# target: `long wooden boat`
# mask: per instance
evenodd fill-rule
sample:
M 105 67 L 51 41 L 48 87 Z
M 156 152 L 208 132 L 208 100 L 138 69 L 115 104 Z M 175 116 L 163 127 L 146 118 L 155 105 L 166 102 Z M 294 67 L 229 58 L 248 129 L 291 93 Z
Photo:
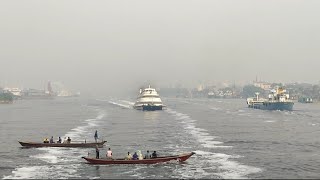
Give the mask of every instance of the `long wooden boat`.
M 172 161 L 181 162 L 185 161 L 190 157 L 196 153 L 192 152 L 188 152 L 190 153 L 179 154 L 181 155 L 169 156 L 159 157 L 155 158 L 139 160 L 134 160 L 116 159 L 100 159 L 85 157 L 81 157 L 86 160 L 88 164 L 153 164 L 167 162 Z
M 25 142 L 17 141 L 24 147 L 35 147 L 33 148 L 42 147 L 62 147 L 79 148 L 77 147 L 84 148 L 92 148 L 96 147 L 97 144 L 99 148 L 102 148 L 103 146 L 107 141 L 105 141 L 94 143 L 96 142 L 88 143 L 84 142 L 78 143 L 45 143 L 29 142 Z

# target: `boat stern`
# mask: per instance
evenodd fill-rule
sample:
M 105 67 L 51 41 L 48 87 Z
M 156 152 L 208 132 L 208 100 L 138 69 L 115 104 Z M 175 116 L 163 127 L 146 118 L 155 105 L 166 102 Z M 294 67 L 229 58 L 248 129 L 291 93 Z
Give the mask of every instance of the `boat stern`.
M 142 108 L 143 106 L 143 111 L 151 111 L 162 110 L 162 106 L 148 105 L 143 105 Z

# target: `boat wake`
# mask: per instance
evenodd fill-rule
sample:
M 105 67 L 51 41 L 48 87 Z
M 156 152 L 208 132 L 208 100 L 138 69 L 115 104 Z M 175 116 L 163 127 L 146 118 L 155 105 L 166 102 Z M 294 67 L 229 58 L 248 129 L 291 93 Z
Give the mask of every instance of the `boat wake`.
M 134 102 L 132 102 L 125 100 L 119 100 L 122 102 L 132 105 L 134 105 Z
M 206 129 L 198 128 L 195 123 L 198 120 L 194 120 L 186 114 L 180 113 L 168 108 L 168 109 L 165 111 L 174 116 L 176 120 L 180 121 L 185 132 L 190 134 L 203 148 L 200 150 L 195 151 L 196 155 L 195 156 L 196 159 L 194 161 L 196 162 L 182 168 L 177 168 L 175 173 L 183 176 L 183 178 L 224 178 L 228 179 L 233 178 L 237 178 L 241 179 L 246 178 L 248 174 L 261 172 L 260 168 L 253 167 L 241 164 L 233 159 L 240 158 L 242 156 L 234 155 L 230 155 L 219 153 L 210 152 L 213 150 L 211 149 L 222 148 L 232 148 L 232 146 L 224 146 L 222 142 L 214 140 L 218 138 L 218 137 L 210 135 Z M 208 168 L 202 168 L 206 166 Z
M 167 108 L 166 112 L 175 116 L 177 121 L 178 120 L 179 120 L 186 132 L 191 134 L 203 147 L 208 148 L 230 148 L 233 146 L 227 146 L 221 145 L 224 143 L 219 141 L 215 141 L 213 140 L 219 137 L 211 136 L 207 131 L 207 130 L 201 128 L 197 128 L 195 125 L 196 120 L 191 119 L 188 115 L 181 113 L 179 113 L 175 111 L 168 108 Z
M 217 107 L 210 107 L 211 111 L 212 110 L 218 111 L 222 109 L 221 108 Z
M 204 170 L 217 176 L 217 177 L 221 177 L 225 179 L 244 179 L 248 177 L 246 176 L 253 173 L 257 173 L 261 172 L 261 169 L 256 167 L 249 166 L 241 164 L 233 159 L 242 158 L 241 156 L 235 155 L 229 155 L 221 153 L 216 153 L 198 150 L 199 151 L 195 151 L 198 156 L 203 162 L 203 164 L 211 164 L 205 169 Z
M 80 160 L 81 162 L 81 157 L 88 152 L 88 150 L 79 148 L 67 148 L 46 147 L 42 148 L 37 148 L 36 150 L 41 152 L 39 154 L 30 156 L 31 158 L 40 160 L 46 164 L 41 163 L 41 165 L 36 164 L 32 166 L 22 167 L 18 167 L 12 171 L 12 175 L 4 177 L 4 179 L 31 179 L 29 178 L 38 179 L 46 179 L 50 178 L 57 179 L 64 178 L 62 179 L 71 178 L 84 178 L 79 174 L 77 173 L 79 168 L 81 168 Z M 71 131 L 66 133 L 64 137 L 70 137 L 74 141 L 82 141 L 88 137 L 92 137 L 92 132 L 94 132 L 96 126 L 100 125 L 101 121 L 105 116 L 105 112 L 100 109 L 94 109 L 98 113 L 97 117 L 90 119 L 84 120 L 82 125 L 75 128 L 71 129 Z
M 108 102 L 113 105 L 123 107 L 121 108 L 132 109 L 134 108 L 132 106 L 130 101 L 130 104 L 126 103 L 128 104 L 123 104 L 119 102 L 109 101 Z

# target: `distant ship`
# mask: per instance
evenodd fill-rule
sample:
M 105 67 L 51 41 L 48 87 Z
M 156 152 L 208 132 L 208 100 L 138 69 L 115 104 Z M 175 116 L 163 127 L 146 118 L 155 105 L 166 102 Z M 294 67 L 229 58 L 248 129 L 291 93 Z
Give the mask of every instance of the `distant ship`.
M 22 92 L 22 99 L 53 99 L 55 95 L 54 94 L 52 90 L 51 83 L 49 80 L 47 87 L 47 90 L 43 89 L 44 90 L 38 89 L 27 89 Z
M 55 97 L 51 94 L 47 92 L 49 91 L 44 90 L 36 89 L 27 89 L 25 90 L 24 90 L 22 95 L 22 99 L 52 99 Z
M 0 91 L 0 104 L 12 104 L 14 99 L 13 95 L 14 96 L 12 93 L 5 91 L 4 92 L 1 88 Z
M 284 110 L 291 111 L 293 108 L 294 103 L 293 101 L 289 99 L 289 94 L 286 93 L 286 90 L 281 87 L 277 87 L 276 90 L 272 90 L 268 97 L 268 99 L 260 98 L 259 97 L 259 93 L 256 93 L 256 97 L 247 98 L 247 103 L 249 108 L 259 109 L 268 110 Z
M 162 102 L 159 95 L 154 88 L 151 88 L 149 84 L 149 87 L 142 90 L 141 88 L 137 100 L 133 106 L 134 109 L 149 111 L 162 110 L 162 109 L 164 106 L 162 103 Z
M 71 92 L 66 90 L 62 90 L 58 92 L 57 97 L 79 97 L 80 96 L 80 92 L 74 93 Z
M 215 97 L 215 93 L 212 91 L 208 92 L 208 96 L 207 94 L 208 98 L 214 98 Z
M 298 100 L 298 102 L 303 103 L 313 103 L 313 99 L 310 97 L 300 97 Z
M 4 91 L 9 92 L 12 94 L 14 99 L 21 99 L 22 94 L 22 90 L 18 88 L 11 88 L 7 87 L 3 89 Z

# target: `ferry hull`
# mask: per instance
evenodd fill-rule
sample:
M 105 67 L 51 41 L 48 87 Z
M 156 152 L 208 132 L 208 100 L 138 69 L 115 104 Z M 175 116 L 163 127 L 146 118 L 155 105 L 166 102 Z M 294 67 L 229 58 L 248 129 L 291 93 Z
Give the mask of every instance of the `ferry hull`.
M 162 106 L 143 106 L 143 109 L 141 110 L 146 111 L 151 111 L 162 110 Z
M 263 103 L 254 103 L 249 105 L 248 107 L 250 108 L 266 110 L 273 110 L 288 111 L 292 111 L 294 103 L 292 102 L 265 102 Z
M 135 106 L 134 108 L 138 110 L 149 111 L 151 111 L 162 110 L 162 106 L 157 106 L 147 105 L 145 106 Z

